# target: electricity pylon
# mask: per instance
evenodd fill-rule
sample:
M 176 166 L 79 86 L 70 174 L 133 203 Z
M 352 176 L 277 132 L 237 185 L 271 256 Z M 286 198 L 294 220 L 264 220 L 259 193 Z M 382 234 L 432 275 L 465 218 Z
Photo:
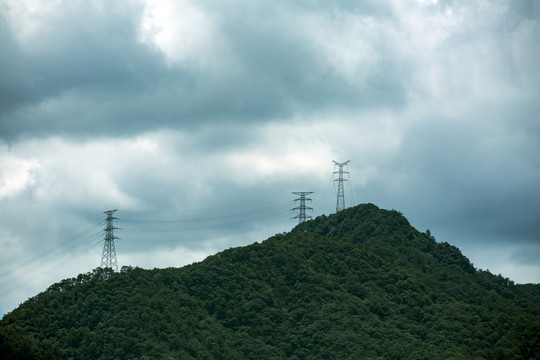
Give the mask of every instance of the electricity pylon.
M 313 208 L 306 206 L 306 201 L 311 201 L 311 199 L 310 198 L 306 198 L 306 195 L 312 194 L 314 192 L 293 192 L 291 193 L 299 196 L 301 196 L 293 201 L 299 202 L 299 206 L 295 207 L 290 210 L 294 211 L 298 210 L 299 211 L 298 215 L 295 216 L 291 219 L 298 219 L 298 224 L 305 222 L 308 218 L 312 220 L 312 216 L 306 215 L 306 210 L 313 210 Z
M 349 180 L 345 179 L 344 180 L 343 174 L 349 174 L 349 172 L 343 170 L 343 167 L 351 161 L 349 160 L 343 163 L 339 163 L 333 160 L 334 164 L 339 167 L 339 170 L 333 172 L 333 175 L 338 174 L 338 179 L 334 179 L 335 183 L 337 180 L 338 184 L 337 195 L 336 212 L 345 209 L 345 204 L 344 193 L 343 182 Z
M 112 215 L 118 210 L 116 209 L 103 212 L 107 215 L 105 229 L 103 230 L 105 235 L 104 238 L 104 244 L 100 267 L 103 268 L 110 268 L 114 270 L 114 271 L 118 271 L 118 267 L 114 241 L 119 238 L 114 235 L 115 230 L 120 229 L 113 225 L 113 222 L 118 219 Z

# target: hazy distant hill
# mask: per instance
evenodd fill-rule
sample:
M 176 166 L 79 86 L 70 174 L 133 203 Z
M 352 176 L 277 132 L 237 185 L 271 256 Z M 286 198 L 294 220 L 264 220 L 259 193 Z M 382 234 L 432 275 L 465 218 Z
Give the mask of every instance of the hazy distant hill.
M 503 277 L 476 270 L 458 249 L 446 243 L 438 243 L 428 234 L 415 230 L 399 212 L 382 210 L 369 203 L 316 219 L 288 233 L 277 235 L 261 243 L 227 250 L 187 267 L 147 270 L 125 266 L 119 274 L 103 268 L 53 285 L 6 316 L 0 323 L 2 359 L 269 359 L 540 359 L 540 285 L 516 285 Z

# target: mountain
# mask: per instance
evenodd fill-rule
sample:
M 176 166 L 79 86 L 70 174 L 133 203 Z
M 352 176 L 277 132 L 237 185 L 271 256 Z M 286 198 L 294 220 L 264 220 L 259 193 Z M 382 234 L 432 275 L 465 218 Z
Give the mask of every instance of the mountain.
M 47 290 L 28 300 L 0 321 L 0 351 L 3 359 L 353 359 L 540 359 L 540 285 L 517 285 L 508 279 L 475 268 L 456 247 L 436 241 L 428 232 L 422 233 L 413 228 L 400 212 L 380 209 L 373 204 L 364 204 L 301 224 L 288 233 L 278 234 L 261 243 L 229 249 L 209 257 L 202 262 L 179 268 L 145 270 L 126 266 L 118 273 L 101 268 L 52 285 Z

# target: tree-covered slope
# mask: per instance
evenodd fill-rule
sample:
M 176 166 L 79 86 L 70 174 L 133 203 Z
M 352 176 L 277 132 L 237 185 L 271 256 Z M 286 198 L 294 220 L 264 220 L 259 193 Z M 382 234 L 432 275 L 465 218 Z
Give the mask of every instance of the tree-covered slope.
M 4 358 L 97 359 L 330 359 L 534 359 L 540 357 L 540 285 L 516 285 L 507 279 L 474 268 L 458 249 L 415 230 L 399 212 L 382 210 L 371 204 L 365 204 L 308 222 L 288 233 L 277 235 L 259 244 L 230 249 L 209 257 L 202 262 L 179 268 L 147 270 L 125 267 L 118 274 L 104 268 L 55 284 L 44 292 L 27 301 L 0 321 L 0 350 Z

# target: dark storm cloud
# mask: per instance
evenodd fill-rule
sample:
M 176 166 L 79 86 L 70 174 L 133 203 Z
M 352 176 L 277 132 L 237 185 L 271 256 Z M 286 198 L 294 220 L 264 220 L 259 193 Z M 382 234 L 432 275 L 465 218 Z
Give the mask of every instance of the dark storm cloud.
M 162 56 L 137 42 L 137 28 L 141 10 L 125 6 L 107 5 L 105 9 L 90 4 L 84 5 L 78 1 L 63 4 L 54 17 L 45 21 L 43 34 L 32 34 L 31 39 L 16 40 L 17 35 L 23 36 L 15 24 L 10 30 L 6 25 L 6 19 L 11 13 L 11 9 L 5 8 L 0 17 L 2 26 L 1 46 L 8 49 L 1 58 L 3 68 L 10 69 L 1 82 L 2 96 L 0 131 L 4 139 L 26 134 L 45 135 L 57 133 L 85 133 L 91 128 L 104 129 L 108 125 L 121 125 L 124 121 L 112 118 L 123 114 L 114 112 L 116 106 L 110 104 L 120 100 L 125 106 L 154 83 L 159 76 Z M 101 108 L 106 108 L 114 113 L 104 116 Z
M 539 222 L 540 216 L 538 184 L 540 180 L 540 173 L 537 156 L 532 154 L 535 147 L 528 136 L 524 136 L 512 126 L 503 125 L 489 119 L 490 127 L 478 129 L 474 124 L 474 117 L 479 118 L 483 114 L 471 114 L 472 118 L 449 121 L 433 118 L 409 129 L 402 145 L 403 151 L 392 165 L 392 169 L 408 173 L 406 189 L 416 188 L 415 192 L 405 195 L 404 208 L 415 208 L 414 204 L 425 209 L 435 209 L 424 213 L 424 219 L 433 226 L 441 226 L 452 228 L 455 233 L 460 232 L 460 236 L 475 237 L 479 239 L 488 238 L 491 244 L 505 242 L 510 237 L 514 243 L 539 243 L 540 239 Z M 523 140 L 516 142 L 516 136 Z
M 392 52 L 383 55 L 363 82 L 347 83 L 328 63 L 315 42 L 308 36 L 310 28 L 299 28 L 299 22 L 304 21 L 306 27 L 318 24 L 306 22 L 302 7 L 275 3 L 241 8 L 233 6 L 223 7 L 221 14 L 212 19 L 231 56 L 225 56 L 218 47 L 206 54 L 224 70 L 219 73 L 193 65 L 189 60 L 166 64 L 165 57 L 155 46 L 140 41 L 140 23 L 143 10 L 141 6 L 112 4 L 84 5 L 75 2 L 64 5 L 47 24 L 45 34 L 33 34 L 32 38 L 17 41 L 17 28 L 5 25 L 11 9 L 4 9 L 2 47 L 8 49 L 2 59 L 3 68 L 11 69 L 0 85 L 2 96 L 0 131 L 4 140 L 29 135 L 70 134 L 74 135 L 135 133 L 157 128 L 187 128 L 209 123 L 266 121 L 285 118 L 307 111 L 315 111 L 328 107 L 394 107 L 402 104 L 407 71 Z M 333 17 L 329 26 L 343 26 L 343 12 L 351 9 L 332 8 L 313 10 L 313 17 Z M 362 10 L 369 16 L 377 9 L 370 4 Z

